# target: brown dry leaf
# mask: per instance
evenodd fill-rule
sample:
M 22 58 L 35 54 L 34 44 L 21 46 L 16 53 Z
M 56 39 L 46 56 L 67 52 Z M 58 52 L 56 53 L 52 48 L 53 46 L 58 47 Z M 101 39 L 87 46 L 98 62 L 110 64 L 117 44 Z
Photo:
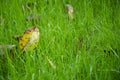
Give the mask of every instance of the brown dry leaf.
M 83 43 L 83 38 L 80 38 L 77 43 L 78 43 L 79 48 L 81 48 Z

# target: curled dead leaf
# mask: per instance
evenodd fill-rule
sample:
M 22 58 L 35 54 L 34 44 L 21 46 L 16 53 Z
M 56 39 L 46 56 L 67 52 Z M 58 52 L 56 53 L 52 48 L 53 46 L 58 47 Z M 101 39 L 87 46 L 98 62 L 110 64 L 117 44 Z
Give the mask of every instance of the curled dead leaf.
M 66 7 L 67 13 L 70 19 L 73 19 L 73 14 L 74 10 L 72 6 L 70 4 L 66 4 Z

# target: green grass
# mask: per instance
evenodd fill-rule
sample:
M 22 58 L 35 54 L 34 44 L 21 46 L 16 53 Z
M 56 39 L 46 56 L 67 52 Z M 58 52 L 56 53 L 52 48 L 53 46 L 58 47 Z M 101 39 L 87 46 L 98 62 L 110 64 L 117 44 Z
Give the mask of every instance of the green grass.
M 22 53 L 19 49 L 14 51 L 15 58 L 10 57 L 11 52 L 5 49 L 5 58 L 0 57 L 0 80 L 120 80 L 120 23 L 120 0 L 29 0 L 31 1 L 25 0 L 0 0 L 0 14 L 4 19 L 4 24 L 1 23 L 0 28 L 0 45 L 13 44 L 19 43 L 13 39 L 12 36 L 17 35 L 21 35 L 24 30 L 29 27 L 36 26 L 40 29 L 40 39 L 39 44 L 36 50 L 31 52 Z M 66 12 L 65 4 L 70 3 L 74 9 L 74 19 L 70 20 Z M 35 21 L 34 26 L 31 21 L 26 22 L 25 18 L 31 14 L 40 14 L 40 21 Z M 30 10 L 23 10 L 22 5 L 28 2 L 32 2 L 37 4 Z M 56 69 L 53 69 L 46 58 L 46 56 L 56 65 Z M 78 43 L 79 39 L 84 39 L 81 48 Z M 107 53 L 103 52 L 107 49 Z M 109 53 L 110 50 L 110 55 Z

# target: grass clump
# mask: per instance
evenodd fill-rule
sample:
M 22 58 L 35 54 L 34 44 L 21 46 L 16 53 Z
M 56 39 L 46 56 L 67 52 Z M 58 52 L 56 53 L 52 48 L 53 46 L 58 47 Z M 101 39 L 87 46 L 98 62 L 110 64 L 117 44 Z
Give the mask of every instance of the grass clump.
M 10 57 L 11 51 L 4 49 L 5 57 L 0 56 L 0 80 L 64 80 L 118 80 L 120 79 L 119 74 L 120 76 L 120 36 L 119 38 L 120 32 L 119 28 L 120 24 L 120 5 L 119 7 L 120 1 L 118 0 L 79 0 L 81 1 L 75 0 L 68 0 L 70 1 L 64 0 L 28 0 L 5 0 L 0 2 L 0 45 L 13 44 L 18 44 L 18 42 L 11 38 L 15 35 L 20 35 L 25 29 L 33 26 L 37 26 L 40 31 L 40 40 L 38 46 L 34 51 L 22 53 L 21 50 L 14 50 L 14 57 Z M 74 10 L 73 15 L 74 19 L 70 19 L 67 14 L 65 6 L 67 4 L 72 5 Z M 26 19 L 31 19 L 31 15 L 39 15 L 38 20 L 37 17 L 32 17 L 32 20 L 27 20 Z M 51 66 L 50 61 L 51 61 L 56 68 L 55 69 Z

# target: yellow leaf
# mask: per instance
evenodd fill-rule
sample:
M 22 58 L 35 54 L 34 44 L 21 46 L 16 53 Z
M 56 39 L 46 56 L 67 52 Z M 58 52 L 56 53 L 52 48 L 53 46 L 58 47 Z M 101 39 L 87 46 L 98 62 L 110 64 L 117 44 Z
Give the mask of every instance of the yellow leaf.
M 25 31 L 21 36 L 19 40 L 20 48 L 23 50 L 21 51 L 32 50 L 37 47 L 37 45 L 39 41 L 39 34 L 40 36 L 39 29 L 37 27 L 34 27 L 30 28 L 26 30 Z

